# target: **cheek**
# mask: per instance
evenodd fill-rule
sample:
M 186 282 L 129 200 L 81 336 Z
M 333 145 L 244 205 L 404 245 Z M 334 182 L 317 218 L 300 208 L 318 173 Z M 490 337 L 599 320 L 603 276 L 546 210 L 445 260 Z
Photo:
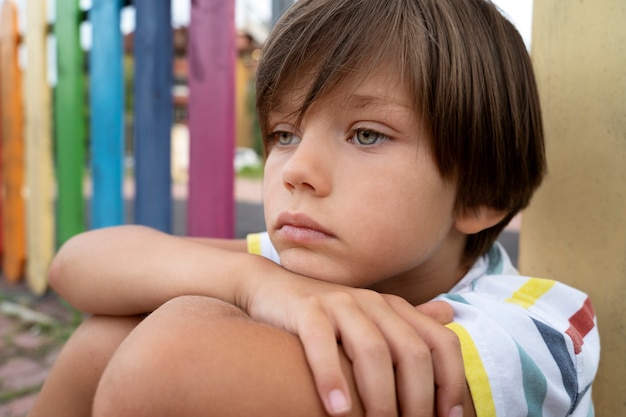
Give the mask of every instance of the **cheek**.
M 432 181 L 417 181 L 413 178 L 403 178 L 387 184 L 378 184 L 374 187 L 368 187 L 367 192 L 361 193 L 357 209 L 352 211 L 352 218 L 359 218 L 355 215 L 360 211 L 363 215 L 361 221 L 355 224 L 364 239 L 370 246 L 397 253 L 405 251 L 429 251 L 431 246 L 436 246 L 449 232 L 454 222 L 453 210 L 454 204 L 454 192 L 436 179 Z M 350 213 L 346 213 L 345 221 L 350 223 Z
M 271 218 L 274 218 L 283 210 L 284 198 L 286 190 L 282 182 L 282 176 L 278 175 L 280 171 L 277 167 L 277 163 L 272 163 L 268 157 L 268 159 L 265 166 L 264 173 L 262 194 L 263 198 L 263 205 L 266 225 L 269 227 Z
M 268 201 L 266 197 L 271 191 L 275 186 L 277 182 L 281 182 L 281 178 L 282 178 L 279 174 L 280 170 L 276 161 L 276 158 L 273 158 L 271 152 L 266 159 L 264 164 L 263 181 L 263 193 L 264 201 Z

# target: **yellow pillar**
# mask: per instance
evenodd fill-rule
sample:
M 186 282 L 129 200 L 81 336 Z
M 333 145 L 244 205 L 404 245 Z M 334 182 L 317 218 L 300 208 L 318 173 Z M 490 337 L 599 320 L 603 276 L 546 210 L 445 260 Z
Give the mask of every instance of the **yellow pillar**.
M 532 51 L 542 103 L 546 136 L 549 175 L 524 214 L 520 239 L 519 266 L 523 274 L 554 278 L 579 288 L 590 294 L 597 314 L 602 346 L 600 370 L 593 388 L 597 416 L 626 416 L 626 242 L 626 2 L 621 0 L 570 1 L 535 0 Z

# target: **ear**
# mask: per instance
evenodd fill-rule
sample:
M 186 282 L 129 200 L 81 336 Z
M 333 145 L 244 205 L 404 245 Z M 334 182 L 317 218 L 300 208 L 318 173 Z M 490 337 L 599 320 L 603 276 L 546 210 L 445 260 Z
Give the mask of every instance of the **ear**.
M 485 206 L 481 206 L 477 208 L 472 209 L 458 215 L 455 220 L 455 228 L 462 233 L 469 235 L 477 233 L 489 228 L 497 224 L 504 219 L 508 212 L 504 210 L 500 210 Z

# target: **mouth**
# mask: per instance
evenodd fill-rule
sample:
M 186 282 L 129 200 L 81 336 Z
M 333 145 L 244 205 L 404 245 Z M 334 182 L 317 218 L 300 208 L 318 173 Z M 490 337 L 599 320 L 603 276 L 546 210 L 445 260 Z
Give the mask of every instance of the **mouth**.
M 279 215 L 276 224 L 276 229 L 278 234 L 283 238 L 290 241 L 299 242 L 307 242 L 315 240 L 334 238 L 335 236 L 328 230 L 303 213 L 296 213 L 284 212 Z

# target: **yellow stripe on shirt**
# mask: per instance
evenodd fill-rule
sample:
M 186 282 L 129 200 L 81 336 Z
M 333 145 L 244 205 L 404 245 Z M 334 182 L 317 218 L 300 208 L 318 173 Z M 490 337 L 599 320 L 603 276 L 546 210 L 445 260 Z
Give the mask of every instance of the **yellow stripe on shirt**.
M 455 333 L 460 340 L 466 375 L 467 380 L 476 412 L 477 417 L 496 417 L 495 405 L 493 401 L 493 396 L 488 376 L 483 364 L 478 350 L 468 331 L 464 327 L 457 323 L 453 322 L 446 326 Z
M 507 302 L 519 305 L 526 309 L 527 309 L 534 305 L 538 299 L 542 297 L 546 293 L 555 285 L 555 281 L 535 278 L 531 278 L 522 286 L 518 290 L 514 292 L 512 296 L 506 300 Z
M 262 255 L 261 242 L 261 234 L 259 233 L 255 233 L 253 234 L 248 234 L 247 237 L 247 249 L 250 254 Z

